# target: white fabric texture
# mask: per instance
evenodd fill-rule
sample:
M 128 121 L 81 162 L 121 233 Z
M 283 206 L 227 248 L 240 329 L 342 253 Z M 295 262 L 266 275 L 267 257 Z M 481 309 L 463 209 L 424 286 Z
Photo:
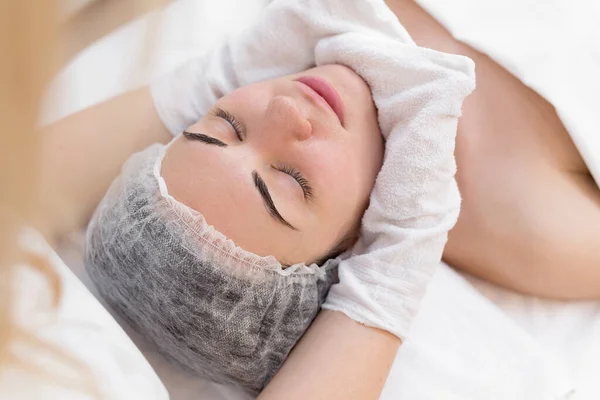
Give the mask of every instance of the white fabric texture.
M 546 350 L 530 332 L 517 324 L 497 306 L 491 302 L 466 279 L 443 263 L 432 280 L 413 325 L 409 338 L 404 342 L 399 351 L 381 397 L 382 400 L 411 399 L 440 399 L 473 400 L 483 399 L 506 400 L 521 400 L 573 399 L 574 386 L 565 366 L 553 353 Z
M 380 128 L 387 141 L 384 162 L 362 223 L 361 236 L 349 259 L 339 266 L 340 282 L 332 288 L 324 307 L 342 312 L 361 323 L 388 331 L 402 338 L 406 336 L 427 284 L 440 260 L 448 232 L 456 222 L 460 205 L 460 198 L 454 176 L 456 169 L 453 153 L 457 125 L 463 99 L 474 89 L 474 64 L 468 58 L 417 47 L 383 1 L 302 0 L 272 2 L 255 28 L 205 57 L 190 63 L 152 85 L 152 95 L 160 117 L 174 135 L 193 123 L 224 94 L 246 84 L 303 70 L 315 65 L 336 63 L 346 65 L 363 77 L 369 85 L 377 108 Z
M 577 2 L 562 0 L 546 0 L 542 2 L 535 0 L 484 1 L 466 0 L 445 1 L 441 0 L 417 0 L 419 4 L 450 31 L 455 38 L 486 54 L 553 105 L 559 117 L 567 129 L 598 185 L 600 185 L 600 117 L 599 108 L 600 80 L 597 75 L 600 70 L 600 30 L 597 25 L 600 20 L 600 2 L 596 0 Z
M 23 327 L 33 332 L 58 354 L 50 355 L 29 345 L 17 347 L 19 353 L 31 367 L 49 371 L 49 376 L 17 368 L 4 368 L 0 376 L 0 399 L 34 400 L 57 399 L 71 400 L 96 399 L 98 393 L 102 398 L 120 400 L 167 400 L 170 396 L 148 362 L 117 323 L 66 266 L 37 231 L 28 230 L 20 237 L 23 248 L 38 255 L 58 274 L 61 285 L 61 297 L 57 306 L 53 307 L 50 282 L 33 267 L 24 265 L 17 268 L 17 284 L 15 288 L 17 317 Z M 73 386 L 55 384 L 59 378 L 78 376 L 73 374 L 73 368 L 91 379 L 91 383 L 98 392 L 78 390 Z M 60 359 L 60 352 L 70 358 L 65 361 Z M 79 364 L 73 365 L 70 360 L 74 360 Z M 53 373 L 57 378 L 53 380 Z
M 323 308 L 342 312 L 361 323 L 388 331 L 402 338 L 406 338 L 412 319 L 417 312 L 427 284 L 440 261 L 448 231 L 455 225 L 460 205 L 460 197 L 454 177 L 456 167 L 453 154 L 458 118 L 461 113 L 462 101 L 475 87 L 473 62 L 465 57 L 450 55 L 397 42 L 397 38 L 349 33 L 321 41 L 316 48 L 317 64 L 337 63 L 350 67 L 363 77 L 370 87 L 378 112 L 379 125 L 386 139 L 385 157 L 362 222 L 360 237 L 350 256 L 341 262 L 339 268 L 340 283 L 332 287 Z
M 553 301 L 518 294 L 471 277 L 464 278 L 451 268 L 444 265 L 434 277 L 407 340 L 400 349 L 382 399 L 414 398 L 419 399 L 439 398 L 460 399 L 600 399 L 600 383 L 597 378 L 600 360 L 600 301 L 581 302 Z M 419 4 L 434 17 L 459 40 L 488 55 L 555 106 L 559 115 L 598 183 L 599 132 L 600 116 L 593 107 L 597 104 L 600 37 L 597 22 L 600 18 L 600 3 L 591 1 L 576 3 L 558 0 L 541 2 L 528 1 L 461 0 L 450 2 L 439 0 L 418 0 Z
M 600 360 L 600 302 L 555 302 L 517 294 L 474 279 L 465 280 L 454 270 L 442 264 L 433 278 L 411 329 L 410 336 L 400 350 L 382 396 L 384 400 L 411 399 L 509 400 L 550 399 L 600 399 L 600 383 L 597 378 Z M 553 80 L 545 80 L 543 86 L 561 84 L 560 80 L 595 83 L 597 69 L 577 73 L 579 61 L 562 56 L 565 51 L 591 54 L 600 47 L 600 42 L 588 35 L 589 45 L 580 39 L 584 29 L 590 32 L 589 23 L 599 20 L 595 1 L 575 2 L 560 0 L 535 1 L 460 0 L 449 2 L 442 0 L 416 0 L 460 39 L 490 56 L 522 80 L 524 76 L 516 70 L 524 68 L 535 75 L 536 57 L 511 56 L 511 49 L 544 49 L 544 68 L 563 67 Z M 72 63 L 55 84 L 55 92 L 62 96 L 48 107 L 52 119 L 100 101 L 120 91 L 127 82 L 128 62 L 136 57 L 136 46 L 130 44 L 141 32 L 141 24 L 134 24 L 95 44 Z M 226 0 L 216 1 L 178 0 L 165 18 L 164 36 L 158 56 L 158 70 L 166 71 L 210 47 L 226 36 L 226 31 L 248 24 L 255 18 L 261 2 Z M 147 358 L 169 390 L 172 400 L 246 400 L 250 398 L 231 388 L 194 378 L 166 362 L 152 347 L 123 324 L 125 330 Z M 91 290 L 95 290 L 84 272 L 80 244 L 74 243 L 61 253 L 67 263 Z M 528 394 L 511 392 L 509 387 L 524 384 L 520 378 L 545 370 L 545 359 L 555 363 L 555 371 L 528 384 Z M 569 98 L 569 104 L 578 104 L 577 98 L 586 99 L 585 91 Z M 483 23 L 477 20 L 477 13 L 494 14 Z M 558 35 L 565 45 L 557 52 L 553 47 Z M 554 39 L 530 45 L 532 37 Z M 244 4 L 244 10 L 232 16 L 229 11 L 237 8 Z M 576 21 L 570 25 L 560 19 L 564 16 Z M 577 119 L 566 111 L 560 118 Z M 575 391 L 571 396 L 565 386 L 572 386 Z M 571 90 L 579 91 L 582 87 L 576 84 Z M 573 138 L 578 134 L 567 126 Z M 513 31 L 522 35 L 514 40 Z M 557 4 L 568 8 L 565 13 Z M 497 55 L 500 44 L 504 51 Z M 588 150 L 598 149 L 590 144 Z M 227 22 L 235 16 L 235 23 Z M 600 114 L 585 118 L 598 118 Z
M 195 59 L 152 83 L 151 88 L 154 103 L 161 120 L 173 135 L 177 135 L 194 123 L 211 108 L 217 99 L 239 87 L 269 79 L 299 72 L 315 66 L 314 48 L 321 39 L 347 32 L 370 32 L 388 35 L 408 44 L 413 41 L 382 0 L 354 0 L 350 1 L 334 0 L 276 0 L 269 5 L 256 24 L 234 40 L 212 50 L 208 56 Z

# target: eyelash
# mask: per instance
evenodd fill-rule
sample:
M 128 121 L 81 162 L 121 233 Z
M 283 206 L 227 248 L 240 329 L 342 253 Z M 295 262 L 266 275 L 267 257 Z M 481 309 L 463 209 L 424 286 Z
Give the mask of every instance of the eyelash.
M 312 200 L 314 197 L 314 193 L 312 188 L 309 183 L 298 170 L 289 166 L 283 166 L 281 167 L 273 167 L 277 170 L 286 174 L 287 174 L 296 180 L 300 186 L 306 200 Z M 233 128 L 239 140 L 243 141 L 245 136 L 242 124 L 235 118 L 235 116 L 226 110 L 216 107 L 212 114 L 227 121 Z
M 233 128 L 236 134 L 237 138 L 241 141 L 243 141 L 244 137 L 243 127 L 241 123 L 229 112 L 220 108 L 216 108 L 212 114 L 227 121 Z
M 312 188 L 309 183 L 302 175 L 299 171 L 292 167 L 288 166 L 283 166 L 279 167 L 273 167 L 277 170 L 283 173 L 287 174 L 296 180 L 300 186 L 304 194 L 305 200 L 312 200 L 314 197 L 314 193 Z

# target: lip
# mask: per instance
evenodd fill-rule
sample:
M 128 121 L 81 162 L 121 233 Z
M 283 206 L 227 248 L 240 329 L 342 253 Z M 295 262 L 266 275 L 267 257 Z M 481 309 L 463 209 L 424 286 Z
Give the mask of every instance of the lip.
M 337 116 L 341 124 L 344 125 L 344 104 L 337 90 L 323 78 L 315 76 L 304 76 L 297 79 L 297 81 L 307 86 L 311 91 L 311 95 L 317 99 L 317 101 L 325 103 Z

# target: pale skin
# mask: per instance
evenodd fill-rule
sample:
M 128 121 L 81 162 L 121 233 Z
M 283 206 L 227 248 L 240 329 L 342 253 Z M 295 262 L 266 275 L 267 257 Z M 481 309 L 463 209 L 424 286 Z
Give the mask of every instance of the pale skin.
M 418 44 L 444 51 L 466 54 L 476 60 L 478 89 L 466 102 L 460 124 L 457 147 L 458 181 L 464 198 L 463 209 L 457 228 L 452 232 L 445 257 L 452 264 L 491 280 L 524 292 L 564 298 L 587 298 L 600 296 L 598 237 L 600 196 L 579 156 L 551 107 L 487 57 L 452 39 L 446 31 L 410 0 L 387 0 L 388 4 L 396 13 Z M 65 223 L 67 214 L 83 225 L 127 156 L 155 142 L 167 142 L 171 137 L 155 114 L 147 87 L 143 88 L 76 114 L 49 128 L 47 134 L 45 173 L 52 183 L 47 199 L 60 192 L 69 213 L 53 213 L 57 218 L 52 232 L 58 236 L 74 226 Z M 260 399 L 378 399 L 399 345 L 399 339 L 385 332 L 359 324 L 339 313 L 322 311 L 270 384 L 261 395 Z M 509 163 L 510 149 L 518 150 L 518 164 Z M 556 208 L 573 210 L 571 216 L 555 212 Z
M 386 0 L 418 45 L 468 56 L 476 62 L 477 88 L 465 101 L 458 129 L 456 155 L 458 168 L 457 179 L 463 200 L 462 209 L 457 225 L 450 233 L 444 256 L 449 264 L 501 285 L 524 293 L 553 298 L 570 299 L 598 298 L 600 293 L 600 252 L 597 245 L 600 241 L 600 191 L 592 179 L 587 168 L 552 106 L 485 55 L 453 39 L 449 33 L 412 0 Z
M 68 117 L 44 129 L 44 177 L 43 197 L 46 201 L 48 223 L 47 238 L 57 240 L 77 226 L 85 224 L 112 180 L 118 173 L 120 167 L 132 153 L 143 149 L 154 142 L 166 143 L 173 137 L 160 121 L 153 106 L 148 88 L 142 88 L 110 100 Z M 307 399 L 374 400 L 379 398 L 401 342 L 399 338 L 387 332 L 363 325 L 338 312 L 322 310 L 265 390 L 259 396 L 260 400 Z M 61 208 L 53 207 L 59 195 Z
M 311 69 L 302 73 L 243 87 L 220 99 L 209 113 L 193 125 L 170 146 L 163 162 L 161 172 L 169 191 L 176 199 L 203 214 L 208 222 L 243 249 L 262 256 L 272 255 L 284 264 L 309 263 L 323 258 L 345 238 L 358 236 L 359 224 L 383 158 L 383 141 L 378 126 L 376 110 L 366 83 L 350 69 L 339 65 L 328 65 Z M 317 76 L 325 80 L 337 90 L 344 105 L 343 124 L 331 107 L 314 97 L 306 85 L 296 80 L 303 76 Z M 264 181 L 278 216 L 273 215 L 256 185 L 255 176 Z

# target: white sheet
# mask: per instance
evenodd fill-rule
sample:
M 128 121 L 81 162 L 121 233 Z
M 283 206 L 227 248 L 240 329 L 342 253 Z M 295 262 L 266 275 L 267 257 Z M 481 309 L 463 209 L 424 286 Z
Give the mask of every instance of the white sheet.
M 113 400 L 145 399 L 150 400 L 168 400 L 167 390 L 139 350 L 119 325 L 77 278 L 49 246 L 37 231 L 30 229 L 23 232 L 19 240 L 24 249 L 37 253 L 56 273 L 61 285 L 61 295 L 58 304 L 53 304 L 53 284 L 34 267 L 16 268 L 15 305 L 15 316 L 25 328 L 36 333 L 37 338 L 58 352 L 59 356 L 32 346 L 15 346 L 16 351 L 29 365 L 48 369 L 52 374 L 36 374 L 18 367 L 3 369 L 0 375 L 0 399 L 34 400 L 43 399 L 80 400 L 100 397 Z M 69 379 L 74 377 L 72 367 L 78 368 L 94 387 L 98 392 L 98 397 L 86 390 L 80 390 L 69 383 Z M 64 385 L 56 383 L 61 380 L 53 378 L 65 378 Z
M 501 299 L 498 303 L 488 300 L 475 286 L 448 266 L 442 264 L 430 286 L 408 339 L 401 348 L 387 383 L 382 399 L 508 399 L 565 399 L 579 389 L 569 371 L 569 365 L 557 350 L 562 350 L 569 355 L 579 358 L 568 344 L 561 341 L 556 349 L 546 345 L 545 341 L 552 341 L 551 336 L 578 333 L 563 326 L 560 318 L 548 318 L 551 307 L 543 307 L 532 310 L 529 305 L 537 300 L 518 295 L 512 295 L 501 289 L 488 287 L 488 295 Z M 600 327 L 583 322 L 583 314 L 574 318 L 579 325 L 583 323 L 597 332 Z M 525 324 L 519 324 L 514 317 L 520 314 L 523 318 L 534 317 Z M 597 314 L 600 310 L 597 306 L 592 310 Z M 515 313 L 507 312 L 511 307 Z
M 467 279 L 443 265 L 434 278 L 411 332 L 411 338 L 402 346 L 384 392 L 382 399 L 563 399 L 600 399 L 600 383 L 597 377 L 600 367 L 600 302 L 576 303 L 552 302 L 515 294 L 471 278 Z M 153 70 L 138 74 L 137 82 L 128 81 L 136 54 L 131 51 L 139 42 L 142 23 L 132 24 L 94 46 L 75 61 L 55 83 L 54 92 L 63 96 L 46 113 L 46 121 L 67 114 L 115 94 L 208 48 L 226 35 L 247 25 L 266 1 L 262 0 L 203 2 L 180 0 L 171 7 L 164 22 L 166 36 L 159 45 L 160 63 Z M 563 120 L 592 168 L 600 148 L 598 130 L 593 114 L 572 109 L 578 102 L 562 105 L 563 90 L 576 90 L 587 82 L 584 77 L 572 75 L 566 62 L 548 76 L 544 75 L 542 57 L 554 49 L 550 42 L 544 51 L 516 55 L 506 59 L 505 67 L 535 89 L 553 80 L 565 82 L 567 77 L 578 85 L 566 87 L 557 82 L 548 89 Z M 462 39 L 478 49 L 500 43 L 495 59 L 502 63 L 506 43 L 515 43 L 508 33 L 518 31 L 518 19 L 514 19 L 508 28 L 493 19 L 482 25 L 467 24 L 473 10 L 490 11 L 493 16 L 502 16 L 500 3 L 487 0 L 496 8 L 473 8 L 477 0 L 452 1 L 458 8 L 445 23 L 464 27 Z M 194 399 L 245 399 L 243 395 L 214 384 L 192 379 L 162 362 L 149 350 L 146 354 L 169 390 L 173 400 Z M 544 21 L 555 21 L 565 11 L 571 20 L 584 11 L 564 10 L 574 4 L 565 0 L 540 3 L 527 0 L 528 22 L 539 20 L 538 15 L 545 15 Z M 589 57 L 599 59 L 590 47 L 577 39 L 590 38 L 577 30 L 581 23 L 558 30 L 561 48 L 578 45 L 578 57 L 585 57 L 584 49 L 590 50 Z M 422 4 L 435 15 L 447 12 L 443 0 L 421 0 Z M 81 257 L 78 253 L 67 262 L 77 272 L 82 272 Z M 520 75 L 516 63 L 528 54 L 530 68 Z M 506 8 L 519 9 L 514 0 L 502 3 Z M 546 32 L 553 29 L 529 24 L 532 33 L 538 28 Z M 144 342 L 133 339 L 145 351 Z M 596 41 L 596 50 L 600 48 L 600 41 Z M 585 66 L 578 72 L 583 75 Z
M 455 38 L 486 54 L 555 106 L 558 115 L 567 129 L 598 184 L 600 184 L 600 109 L 600 79 L 598 75 L 600 68 L 600 1 L 536 0 L 416 0 L 419 4 L 451 32 Z

